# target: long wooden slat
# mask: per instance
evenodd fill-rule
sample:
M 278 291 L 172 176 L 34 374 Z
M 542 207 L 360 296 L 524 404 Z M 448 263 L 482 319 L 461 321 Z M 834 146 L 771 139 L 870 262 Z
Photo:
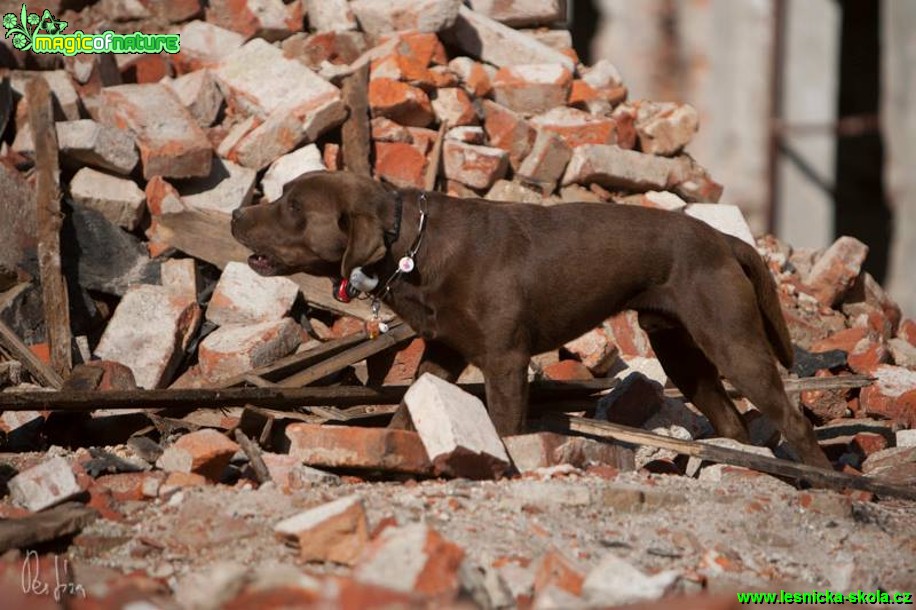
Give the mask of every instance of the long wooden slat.
M 313 366 L 291 376 L 278 383 L 279 387 L 290 388 L 306 386 L 335 373 L 350 365 L 354 364 L 382 351 L 395 346 L 416 336 L 416 332 L 404 323 L 393 327 L 387 332 L 370 341 L 365 342 L 327 359 Z
M 17 335 L 12 329 L 0 319 L 0 343 L 10 352 L 11 356 L 23 364 L 32 376 L 42 385 L 58 389 L 62 387 L 64 381 L 58 373 L 39 359 Z
M 38 238 L 38 258 L 45 322 L 50 347 L 51 367 L 65 379 L 72 368 L 71 333 L 67 287 L 62 273 L 60 253 L 60 231 L 63 219 L 60 206 L 59 171 L 58 149 L 51 94 L 48 83 L 41 77 L 34 77 L 26 84 L 26 92 L 29 102 L 29 123 L 34 142 L 37 173 L 37 183 L 36 194 Z
M 371 144 L 368 99 L 369 65 L 367 64 L 343 79 L 341 89 L 343 100 L 349 111 L 348 117 L 341 128 L 341 151 L 344 168 L 359 175 L 371 177 L 371 168 L 369 162 L 371 155 Z
M 256 368 L 234 377 L 223 380 L 213 387 L 226 388 L 241 385 L 247 381 L 253 376 L 271 382 L 288 377 L 308 367 L 367 339 L 366 333 L 362 331 L 328 341 L 312 349 L 282 358 L 272 364 Z
M 622 442 L 661 448 L 705 460 L 750 468 L 770 474 L 807 482 L 816 486 L 838 489 L 849 488 L 869 491 L 879 495 L 916 500 L 916 487 L 891 484 L 872 478 L 847 474 L 826 469 L 750 453 L 735 449 L 666 437 L 634 428 L 600 421 L 551 413 L 546 419 L 550 428 L 559 432 L 572 432 Z
M 11 549 L 26 549 L 67 536 L 77 533 L 98 518 L 99 512 L 95 509 L 73 501 L 65 504 L 18 519 L 0 520 L 0 555 Z

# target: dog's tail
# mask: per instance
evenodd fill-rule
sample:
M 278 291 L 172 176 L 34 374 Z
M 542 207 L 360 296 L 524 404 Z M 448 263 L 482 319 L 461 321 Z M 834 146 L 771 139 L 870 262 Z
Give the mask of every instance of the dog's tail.
M 789 331 L 782 313 L 777 292 L 776 284 L 762 258 L 756 250 L 745 242 L 729 235 L 725 236 L 736 258 L 753 285 L 756 293 L 758 305 L 762 315 L 767 336 L 780 363 L 787 368 L 791 368 L 793 361 L 794 354 Z

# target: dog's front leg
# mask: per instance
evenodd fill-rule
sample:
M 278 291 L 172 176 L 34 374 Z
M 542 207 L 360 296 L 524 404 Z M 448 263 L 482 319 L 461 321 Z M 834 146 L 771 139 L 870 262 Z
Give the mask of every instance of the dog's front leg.
M 518 434 L 524 431 L 528 406 L 528 389 L 527 368 L 531 356 L 526 353 L 513 352 L 501 354 L 490 359 L 482 369 L 485 377 L 487 408 L 498 433 L 502 436 Z

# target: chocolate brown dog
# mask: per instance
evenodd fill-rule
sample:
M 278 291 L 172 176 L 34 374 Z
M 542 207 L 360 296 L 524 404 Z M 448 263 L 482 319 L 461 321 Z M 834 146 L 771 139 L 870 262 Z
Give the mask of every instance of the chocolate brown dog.
M 302 272 L 333 278 L 349 278 L 355 267 L 380 279 L 378 293 L 395 272 L 401 259 L 416 245 L 415 268 L 392 279 L 382 299 L 427 341 L 420 370 L 454 381 L 470 361 L 484 372 L 488 410 L 500 435 L 516 434 L 524 428 L 528 393 L 526 372 L 530 357 L 572 340 L 623 309 L 635 309 L 665 372 L 687 398 L 707 416 L 719 434 L 747 443 L 747 429 L 720 381 L 720 373 L 774 422 L 806 463 L 830 467 L 807 419 L 788 401 L 773 357 L 790 367 L 793 352 L 772 279 L 759 254 L 750 246 L 686 215 L 625 205 L 582 203 L 545 206 L 460 199 L 412 190 L 396 191 L 370 179 L 344 172 L 309 173 L 287 185 L 277 202 L 235 210 L 231 229 L 235 238 L 253 251 L 248 264 L 263 276 Z

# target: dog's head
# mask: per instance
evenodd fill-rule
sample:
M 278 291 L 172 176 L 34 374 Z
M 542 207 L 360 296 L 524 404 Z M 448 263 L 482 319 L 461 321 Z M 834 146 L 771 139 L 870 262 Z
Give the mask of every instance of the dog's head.
M 379 182 L 347 172 L 313 172 L 304 175 L 286 185 L 280 198 L 270 203 L 240 208 L 233 212 L 231 228 L 234 237 L 253 252 L 248 261 L 252 269 L 264 276 L 289 274 L 299 272 L 328 277 L 349 277 L 354 267 L 372 265 L 385 255 L 383 218 L 384 210 L 391 209 L 393 194 Z

